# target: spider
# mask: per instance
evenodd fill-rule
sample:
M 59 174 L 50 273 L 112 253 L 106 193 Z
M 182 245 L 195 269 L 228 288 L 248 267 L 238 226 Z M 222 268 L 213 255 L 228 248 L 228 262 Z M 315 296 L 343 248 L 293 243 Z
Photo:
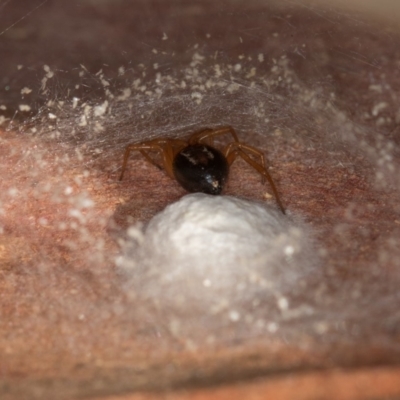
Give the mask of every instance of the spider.
M 163 138 L 151 140 L 140 143 L 129 144 L 126 148 L 119 180 L 122 180 L 131 151 L 139 151 L 147 161 L 158 168 L 163 169 L 150 157 L 149 152 L 156 151 L 160 153 L 165 171 L 171 178 L 176 180 L 184 189 L 190 192 L 201 192 L 216 195 L 220 194 L 228 177 L 230 164 L 239 156 L 262 175 L 262 182 L 267 179 L 275 196 L 278 206 L 284 215 L 285 211 L 274 182 L 265 165 L 265 158 L 263 152 L 240 141 L 234 129 L 229 126 L 212 129 L 206 129 L 191 135 L 187 140 Z M 214 147 L 214 138 L 226 134 L 231 135 L 233 139 L 222 152 Z

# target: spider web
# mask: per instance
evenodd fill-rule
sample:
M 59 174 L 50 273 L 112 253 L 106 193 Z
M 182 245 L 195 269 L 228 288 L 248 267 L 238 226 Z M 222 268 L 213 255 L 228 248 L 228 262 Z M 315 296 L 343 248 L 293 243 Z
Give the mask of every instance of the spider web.
M 163 337 L 158 349 L 162 352 L 172 342 L 190 350 L 248 342 L 270 345 L 284 337 L 286 342 L 306 349 L 311 339 L 321 351 L 342 343 L 375 345 L 384 351 L 399 351 L 391 333 L 399 331 L 399 315 L 397 311 L 400 255 L 397 245 L 398 186 L 398 100 L 393 90 L 398 80 L 393 74 L 398 36 L 392 32 L 370 37 L 364 32 L 375 26 L 358 15 L 306 7 L 263 5 L 256 1 L 236 10 L 233 4 L 214 5 L 208 2 L 191 6 L 178 2 L 169 22 L 161 17 L 167 6 L 149 2 L 82 3 L 82 15 L 94 12 L 97 18 L 71 17 L 79 8 L 76 2 L 40 2 L 7 19 L 0 28 L 3 51 L 15 42 L 21 44 L 4 67 L 4 80 L 0 101 L 0 125 L 2 132 L 1 251 L 3 292 L 16 299 L 11 314 L 12 322 L 41 342 L 40 322 L 62 327 L 60 350 L 77 354 L 93 352 L 96 344 L 80 338 L 100 330 L 108 338 L 105 322 L 111 320 L 118 334 L 106 344 L 112 349 L 104 357 L 110 360 L 120 338 L 137 335 L 139 344 L 149 346 L 150 338 Z M 262 148 L 281 180 L 282 200 L 294 205 L 287 220 L 275 223 L 287 227 L 278 234 L 287 239 L 291 228 L 300 230 L 301 234 L 291 245 L 302 248 L 294 270 L 290 263 L 280 270 L 257 264 L 257 273 L 267 273 L 275 292 L 260 294 L 258 287 L 248 286 L 245 297 L 236 290 L 247 269 L 246 259 L 236 263 L 237 273 L 224 275 L 224 285 L 216 291 L 227 303 L 217 313 L 202 296 L 204 288 L 191 291 L 193 274 L 186 264 L 177 265 L 175 256 L 149 249 L 149 244 L 164 237 L 148 235 L 145 226 L 156 213 L 148 199 L 141 218 L 134 214 L 127 225 L 118 226 L 118 211 L 133 199 L 116 185 L 126 144 L 161 137 L 184 137 L 197 130 L 229 124 L 250 144 Z M 138 184 L 146 184 L 147 166 L 137 157 L 133 157 L 131 173 L 144 172 Z M 18 38 L 34 33 L 39 36 L 42 28 L 48 35 L 36 45 Z M 356 186 L 351 203 L 339 203 L 338 190 L 351 191 Z M 188 297 L 187 308 L 174 308 L 174 292 Z M 298 193 L 297 179 L 309 189 L 300 199 L 287 193 Z M 311 12 L 316 21 L 310 30 L 300 21 Z M 70 334 L 76 317 L 83 322 L 82 333 Z M 382 197 L 392 213 L 389 219 L 378 206 Z M 352 37 L 365 37 L 365 42 L 345 41 L 342 30 Z M 16 333 L 10 346 L 16 346 L 25 336 Z M 384 233 L 379 232 L 370 216 L 382 222 Z M 0 8 L 2 15 L 14 2 L 2 2 Z M 276 248 L 284 253 L 289 244 L 284 240 Z M 156 28 L 148 28 L 151 17 L 160 21 Z M 119 19 L 127 6 L 132 18 Z M 165 293 L 159 289 L 159 281 L 168 282 Z M 363 259 L 362 247 L 374 246 Z M 227 23 L 218 22 L 228 8 Z M 314 215 L 307 207 L 307 201 L 315 207 Z M 365 198 L 364 188 L 375 194 Z M 352 78 L 341 78 L 345 70 Z M 314 42 L 314 31 L 321 35 Z M 217 254 L 224 265 L 224 254 Z M 164 268 L 157 268 L 165 257 Z

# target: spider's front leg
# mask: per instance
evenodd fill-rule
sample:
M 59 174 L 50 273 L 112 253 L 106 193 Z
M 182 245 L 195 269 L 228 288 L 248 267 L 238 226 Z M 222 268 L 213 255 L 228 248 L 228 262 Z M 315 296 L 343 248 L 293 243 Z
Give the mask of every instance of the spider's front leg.
M 230 126 L 225 126 L 227 127 L 223 127 L 215 129 L 211 129 L 209 128 L 197 133 L 193 134 L 189 139 L 189 144 L 203 143 L 213 147 L 214 139 L 215 137 L 227 134 L 230 134 L 235 142 L 239 142 L 237 135 L 234 129 Z
M 275 184 L 265 165 L 265 158 L 263 153 L 259 150 L 246 144 L 238 142 L 231 142 L 226 148 L 224 153 L 229 165 L 233 163 L 238 156 L 239 156 L 250 165 L 258 172 L 262 175 L 262 177 L 267 179 L 271 187 L 277 202 L 277 203 L 283 214 L 286 214 L 285 210 L 281 201 Z M 247 152 L 260 157 L 260 163 L 254 160 Z
M 133 151 L 139 151 L 147 160 L 153 164 L 155 164 L 154 162 L 148 155 L 145 151 L 146 150 L 155 148 L 154 146 L 146 143 L 141 143 L 137 144 L 131 144 L 127 146 L 124 155 L 122 167 L 121 172 L 119 179 L 121 181 L 125 172 L 130 154 Z
M 148 151 L 158 152 L 162 156 L 163 166 L 167 174 L 172 178 L 174 178 L 172 167 L 174 157 L 179 148 L 185 145 L 185 142 L 179 140 L 171 139 L 156 139 L 149 141 L 135 144 L 131 144 L 127 146 L 125 151 L 124 156 L 121 173 L 119 179 L 121 181 L 125 172 L 130 154 L 133 151 L 139 151 L 146 159 L 150 163 L 160 169 L 162 169 L 148 153 Z

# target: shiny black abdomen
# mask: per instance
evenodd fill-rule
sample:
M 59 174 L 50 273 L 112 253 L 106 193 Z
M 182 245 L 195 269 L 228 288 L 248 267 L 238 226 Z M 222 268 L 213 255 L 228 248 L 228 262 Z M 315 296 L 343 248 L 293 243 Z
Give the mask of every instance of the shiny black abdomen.
M 225 157 L 219 150 L 209 146 L 201 144 L 190 145 L 181 150 L 175 157 L 173 164 L 173 171 L 176 179 L 181 185 L 185 189 L 190 192 L 201 192 L 215 195 L 220 194 L 228 177 L 229 170 L 229 166 Z

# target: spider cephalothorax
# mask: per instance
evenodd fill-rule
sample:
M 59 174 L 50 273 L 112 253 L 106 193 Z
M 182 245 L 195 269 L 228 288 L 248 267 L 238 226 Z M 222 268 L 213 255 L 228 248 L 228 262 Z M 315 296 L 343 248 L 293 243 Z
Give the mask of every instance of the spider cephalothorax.
M 206 129 L 190 136 L 188 140 L 176 139 L 156 139 L 135 144 L 129 144 L 126 148 L 120 178 L 122 180 L 127 164 L 128 159 L 131 151 L 138 151 L 152 164 L 161 168 L 149 155 L 148 151 L 158 151 L 161 155 L 164 169 L 171 178 L 176 179 L 183 188 L 190 192 L 201 192 L 215 195 L 220 194 L 228 177 L 230 164 L 239 156 L 269 181 L 280 209 L 284 214 L 285 211 L 273 180 L 265 166 L 265 158 L 263 152 L 257 149 L 239 141 L 236 133 L 233 128 L 228 126 L 214 129 Z M 214 147 L 214 137 L 230 133 L 233 139 L 222 152 Z

